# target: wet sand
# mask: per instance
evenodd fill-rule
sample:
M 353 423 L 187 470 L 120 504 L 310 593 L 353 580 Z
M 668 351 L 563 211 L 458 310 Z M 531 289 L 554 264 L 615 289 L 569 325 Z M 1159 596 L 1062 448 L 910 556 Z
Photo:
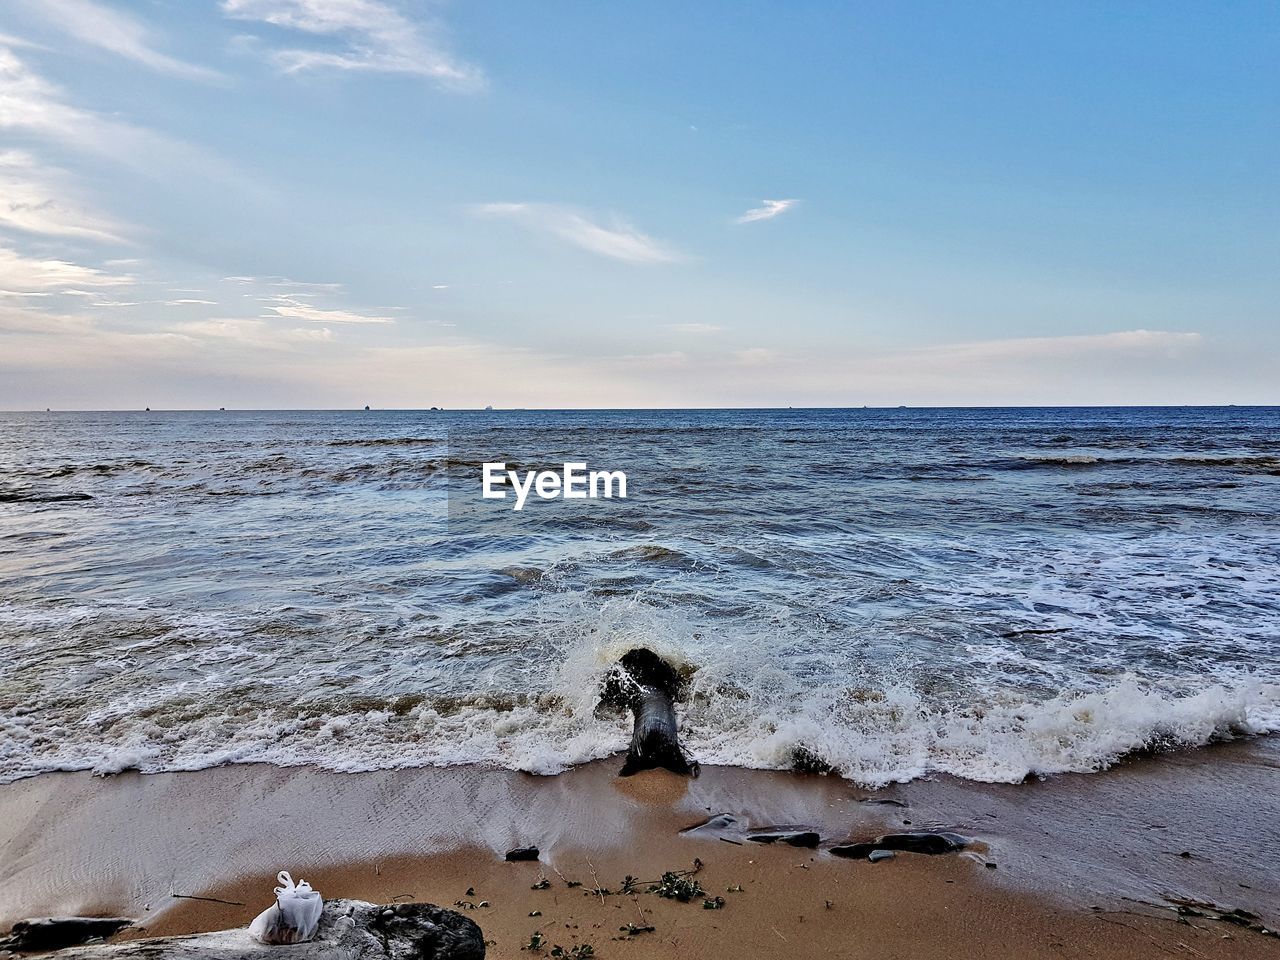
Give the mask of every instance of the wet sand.
M 620 781 L 615 775 L 620 760 L 592 764 L 549 779 L 474 767 L 337 774 L 306 768 L 235 766 L 190 773 L 99 777 L 53 773 L 0 788 L 0 926 L 32 915 L 121 913 L 139 918 L 139 935 L 175 934 L 243 925 L 268 904 L 278 868 L 309 880 L 328 897 L 462 903 L 491 941 L 490 957 L 519 958 L 535 931 L 551 945 L 590 944 L 598 957 L 1059 957 L 1148 956 L 1271 957 L 1280 954 L 1280 940 L 1218 920 L 1176 916 L 1174 898 L 1252 911 L 1270 928 L 1280 922 L 1280 742 L 1262 739 L 1132 761 L 1106 773 L 1003 786 L 938 778 L 870 792 L 835 778 L 711 767 L 690 782 L 659 771 Z M 975 839 L 974 850 L 941 856 L 902 854 L 879 864 L 838 859 L 825 852 L 680 832 L 716 813 L 729 813 L 752 826 L 793 825 L 814 828 L 827 843 L 898 830 L 949 829 Z M 706 894 L 684 904 L 644 892 L 664 871 L 693 869 Z M 506 849 L 538 845 L 541 862 L 505 863 Z M 627 874 L 641 881 L 636 894 L 618 893 Z M 703 909 L 703 898 L 724 897 L 723 909 Z M 655 930 L 630 934 L 619 929 L 629 924 Z

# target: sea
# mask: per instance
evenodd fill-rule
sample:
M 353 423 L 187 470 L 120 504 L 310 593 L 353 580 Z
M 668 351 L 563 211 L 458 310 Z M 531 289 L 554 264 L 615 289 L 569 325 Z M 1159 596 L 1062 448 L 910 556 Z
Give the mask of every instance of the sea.
M 247 762 L 347 771 L 475 764 L 551 775 L 625 749 L 630 720 L 599 706 L 600 683 L 626 650 L 646 646 L 676 664 L 686 682 L 678 708 L 683 742 L 701 764 L 786 770 L 802 757 L 867 787 L 942 773 L 990 783 L 1105 769 L 1130 757 L 1280 731 L 1280 407 L 555 411 L 183 411 L 0 413 L 0 783 L 51 771 L 176 771 Z M 627 473 L 626 498 L 498 500 L 480 497 L 483 463 L 553 470 L 570 461 Z

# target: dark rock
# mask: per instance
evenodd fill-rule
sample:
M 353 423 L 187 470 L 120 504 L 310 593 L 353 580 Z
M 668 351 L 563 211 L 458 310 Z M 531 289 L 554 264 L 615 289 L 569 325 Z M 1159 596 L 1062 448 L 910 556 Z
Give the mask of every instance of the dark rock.
M 681 832 L 721 832 L 738 830 L 739 820 L 731 814 L 722 813 L 714 815 L 703 823 L 687 828 Z
M 455 912 L 434 905 L 419 903 L 382 906 L 355 900 L 327 900 L 314 939 L 284 947 L 266 947 L 251 939 L 246 928 L 188 936 L 152 938 L 118 943 L 74 947 L 58 953 L 55 960 L 260 960 L 269 955 L 287 956 L 288 960 L 483 960 L 486 951 L 482 931 L 473 921 Z
M 782 843 L 795 847 L 816 848 L 821 840 L 817 832 L 801 829 L 773 828 L 767 828 L 759 830 L 752 831 L 747 834 L 747 839 L 754 842 L 767 844 Z
M 791 761 L 791 769 L 798 773 L 828 775 L 835 772 L 835 768 L 828 762 L 808 747 L 798 746 L 792 750 Z
M 870 863 L 875 863 L 895 858 L 896 854 L 893 851 L 884 849 L 878 849 L 872 851 L 868 854 L 867 859 Z
M 531 846 L 527 847 L 515 848 L 508 851 L 505 856 L 505 860 L 509 862 L 528 861 L 535 861 L 539 859 L 540 852 L 537 847 Z
M 18 952 L 55 950 L 86 943 L 92 940 L 108 938 L 134 922 L 130 919 L 117 917 L 48 917 L 26 919 L 15 922 L 8 938 L 0 941 L 0 947 Z
M 943 832 L 909 832 L 884 835 L 871 841 L 834 846 L 829 851 L 836 856 L 855 859 L 867 859 L 873 851 L 882 850 L 899 851 L 930 854 L 941 854 L 963 850 L 969 843 L 968 839 L 955 833 Z

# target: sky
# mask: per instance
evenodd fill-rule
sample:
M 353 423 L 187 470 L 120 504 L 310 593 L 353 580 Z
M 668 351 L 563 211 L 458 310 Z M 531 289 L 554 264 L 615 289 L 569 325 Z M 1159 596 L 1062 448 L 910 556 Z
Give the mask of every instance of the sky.
M 644 3 L 388 0 L 8 0 L 0 6 L 0 408 L 613 407 L 1280 403 L 1280 7 L 1273 3 L 1081 2 Z

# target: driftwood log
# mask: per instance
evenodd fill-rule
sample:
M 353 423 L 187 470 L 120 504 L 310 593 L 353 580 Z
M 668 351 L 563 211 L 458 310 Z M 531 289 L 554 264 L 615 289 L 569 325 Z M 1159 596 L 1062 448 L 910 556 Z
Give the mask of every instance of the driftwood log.
M 485 953 L 484 935 L 473 921 L 456 912 L 425 903 L 406 903 L 381 906 L 359 900 L 326 900 L 315 937 L 311 941 L 283 946 L 266 946 L 251 939 L 246 928 L 186 936 L 141 939 L 112 944 L 101 943 L 74 947 L 47 955 L 53 960 L 265 960 L 274 956 L 283 960 L 483 960 Z
M 686 754 L 679 744 L 674 702 L 682 686 L 681 678 L 674 668 L 651 651 L 642 648 L 630 651 L 622 657 L 605 682 L 602 702 L 617 709 L 629 709 L 634 715 L 633 735 L 620 776 L 629 776 L 646 769 L 663 768 L 682 775 L 697 775 L 698 767 Z

